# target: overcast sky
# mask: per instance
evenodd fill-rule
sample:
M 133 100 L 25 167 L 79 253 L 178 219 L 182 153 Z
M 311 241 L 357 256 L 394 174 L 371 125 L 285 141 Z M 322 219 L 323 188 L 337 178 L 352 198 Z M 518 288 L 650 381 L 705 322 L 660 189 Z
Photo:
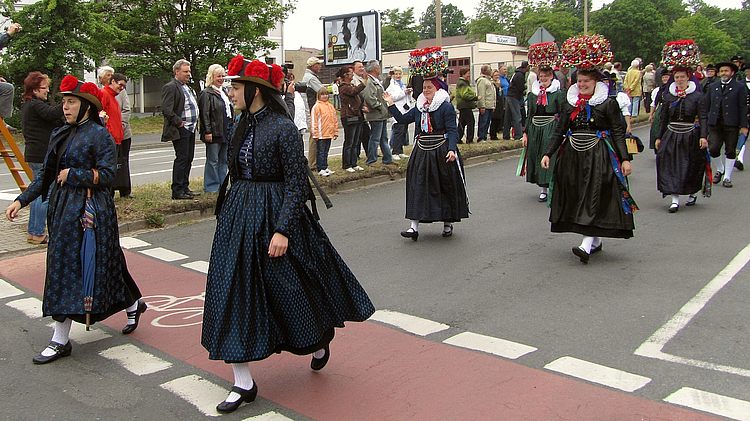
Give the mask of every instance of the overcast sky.
M 415 11 L 415 16 L 417 20 L 432 1 L 428 0 L 387 0 L 363 1 L 297 0 L 295 12 L 286 20 L 284 27 L 284 48 L 288 50 L 295 50 L 301 47 L 311 47 L 322 49 L 323 45 L 323 26 L 318 17 L 360 12 L 374 9 L 381 10 L 396 8 L 403 9 L 413 6 Z M 479 0 L 443 0 L 443 4 L 451 3 L 459 7 L 465 15 L 470 17 L 474 16 Z M 722 8 L 739 8 L 742 0 L 709 0 L 708 3 Z M 593 8 L 598 9 L 605 3 L 610 3 L 606 0 L 593 0 Z

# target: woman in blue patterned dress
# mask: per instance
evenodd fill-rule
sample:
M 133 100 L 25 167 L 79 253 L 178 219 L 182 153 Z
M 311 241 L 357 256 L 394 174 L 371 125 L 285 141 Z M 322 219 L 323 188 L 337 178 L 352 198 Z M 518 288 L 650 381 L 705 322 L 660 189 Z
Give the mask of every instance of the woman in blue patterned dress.
M 253 402 L 259 390 L 250 373 L 249 362 L 264 359 L 275 353 L 286 351 L 299 355 L 313 354 L 311 368 L 318 371 L 325 366 L 330 356 L 329 344 L 334 337 L 334 327 L 344 327 L 344 321 L 365 321 L 375 310 L 366 293 L 339 255 L 305 203 L 311 193 L 307 178 L 308 172 L 299 133 L 281 98 L 282 70 L 278 65 L 268 65 L 257 60 L 249 61 L 238 55 L 228 64 L 228 78 L 233 80 L 230 95 L 236 109 L 242 113 L 229 146 L 229 174 L 220 191 L 217 203 L 217 226 L 213 243 L 207 280 L 202 337 L 202 344 L 209 352 L 209 358 L 231 364 L 234 374 L 234 384 L 227 398 L 216 407 L 219 412 L 233 412 L 244 402 Z
M 53 337 L 48 346 L 32 360 L 36 364 L 45 364 L 71 354 L 72 346 L 68 340 L 72 320 L 80 323 L 101 321 L 124 309 L 128 310 L 128 323 L 122 331 L 127 334 L 135 330 L 141 313 L 146 309 L 137 286 L 128 272 L 123 253 L 120 247 L 116 211 L 110 191 L 115 171 L 115 143 L 97 114 L 103 108 L 98 96 L 100 92 L 92 82 L 82 83 L 72 76 L 66 76 L 59 85 L 63 96 L 63 112 L 67 124 L 53 131 L 43 168 L 33 182 L 6 210 L 6 217 L 13 221 L 19 210 L 40 196 L 48 198 L 48 220 L 49 242 L 43 304 L 43 316 L 51 316 L 55 321 Z M 82 253 L 84 234 L 82 220 L 89 195 L 94 206 L 93 222 L 95 233 L 95 272 L 93 278 L 93 298 L 90 311 L 84 308 Z

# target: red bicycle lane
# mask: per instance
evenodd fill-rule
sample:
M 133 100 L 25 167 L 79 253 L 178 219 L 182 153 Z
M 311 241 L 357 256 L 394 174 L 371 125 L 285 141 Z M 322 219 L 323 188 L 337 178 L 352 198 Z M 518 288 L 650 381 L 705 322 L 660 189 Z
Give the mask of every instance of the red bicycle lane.
M 565 419 L 586 420 L 693 420 L 716 419 L 703 414 L 529 367 L 494 356 L 424 339 L 374 322 L 350 323 L 345 329 L 339 329 L 331 348 L 331 360 L 322 372 L 314 372 L 309 369 L 309 357 L 300 357 L 284 353 L 250 365 L 262 397 L 313 419 L 338 420 L 377 420 L 490 419 L 539 420 Z M 151 307 L 141 318 L 141 326 L 130 337 L 188 364 L 227 380 L 228 388 L 233 377 L 229 366 L 219 361 L 210 361 L 200 342 L 205 275 L 138 254 L 126 251 L 129 268 Z M 3 260 L 0 265 L 0 278 L 41 295 L 44 284 L 45 252 Z M 110 318 L 104 324 L 116 331 L 126 322 L 124 313 Z

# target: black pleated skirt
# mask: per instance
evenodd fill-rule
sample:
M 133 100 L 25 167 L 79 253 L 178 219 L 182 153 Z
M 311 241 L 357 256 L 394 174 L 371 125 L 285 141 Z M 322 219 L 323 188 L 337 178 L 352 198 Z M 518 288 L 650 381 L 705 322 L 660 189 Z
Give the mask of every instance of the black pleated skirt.
M 701 190 L 706 167 L 706 151 L 701 149 L 699 143 L 699 130 L 695 128 L 687 133 L 685 128 L 676 127 L 670 124 L 670 128 L 665 132 L 656 155 L 657 187 L 660 192 L 665 195 L 678 194 L 678 195 L 693 194 Z

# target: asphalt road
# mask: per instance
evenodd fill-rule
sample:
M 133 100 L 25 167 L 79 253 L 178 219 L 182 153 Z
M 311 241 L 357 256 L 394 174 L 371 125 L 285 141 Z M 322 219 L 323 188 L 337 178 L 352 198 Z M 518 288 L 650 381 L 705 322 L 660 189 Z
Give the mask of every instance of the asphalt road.
M 656 190 L 653 154 L 648 150 L 635 159 L 630 189 L 641 210 L 637 213 L 635 237 L 628 240 L 605 239 L 603 252 L 592 257 L 590 265 L 582 266 L 569 250 L 581 241 L 578 235 L 549 233 L 548 209 L 537 201 L 538 189 L 515 176 L 515 158 L 466 169 L 466 177 L 472 215 L 456 225 L 453 238 L 441 238 L 439 225 L 422 225 L 418 243 L 399 237 L 399 231 L 405 228 L 403 182 L 334 195 L 334 208 L 321 211 L 321 223 L 336 247 L 369 293 L 377 308 L 400 312 L 449 325 L 451 329 L 428 336 L 429 341 L 442 341 L 461 329 L 538 348 L 515 362 L 540 371 L 561 357 L 571 357 L 647 377 L 651 381 L 631 394 L 657 402 L 681 388 L 690 388 L 750 402 L 750 337 L 746 328 L 750 313 L 746 298 L 750 292 L 750 271 L 741 264 L 729 264 L 748 244 L 750 231 L 742 219 L 750 186 L 750 176 L 741 172 L 735 173 L 733 190 L 715 186 L 712 198 L 699 197 L 697 206 L 667 214 L 668 202 Z M 199 260 L 208 261 L 215 224 L 212 219 L 141 234 L 137 238 Z M 0 353 L 26 359 L 36 351 L 15 345 L 19 330 L 31 329 L 37 344 L 43 344 L 48 330 L 11 321 L 9 329 L 3 329 Z M 28 382 L 55 389 L 62 383 L 31 373 Z M 726 268 L 733 276 L 713 289 L 703 289 Z M 119 395 L 134 388 L 120 384 L 102 389 L 104 396 Z M 15 382 L 28 377 L 16 367 L 3 367 Z M 88 376 L 107 376 L 107 366 L 92 365 Z M 147 397 L 146 404 L 157 406 L 159 394 Z M 80 366 L 66 371 L 65 376 L 76 377 Z M 9 313 L 0 306 L 0 320 L 7 320 Z M 646 127 L 635 132 L 646 140 Z M 68 401 L 58 403 L 63 409 L 73 404 Z M 654 342 L 663 345 L 654 351 Z

